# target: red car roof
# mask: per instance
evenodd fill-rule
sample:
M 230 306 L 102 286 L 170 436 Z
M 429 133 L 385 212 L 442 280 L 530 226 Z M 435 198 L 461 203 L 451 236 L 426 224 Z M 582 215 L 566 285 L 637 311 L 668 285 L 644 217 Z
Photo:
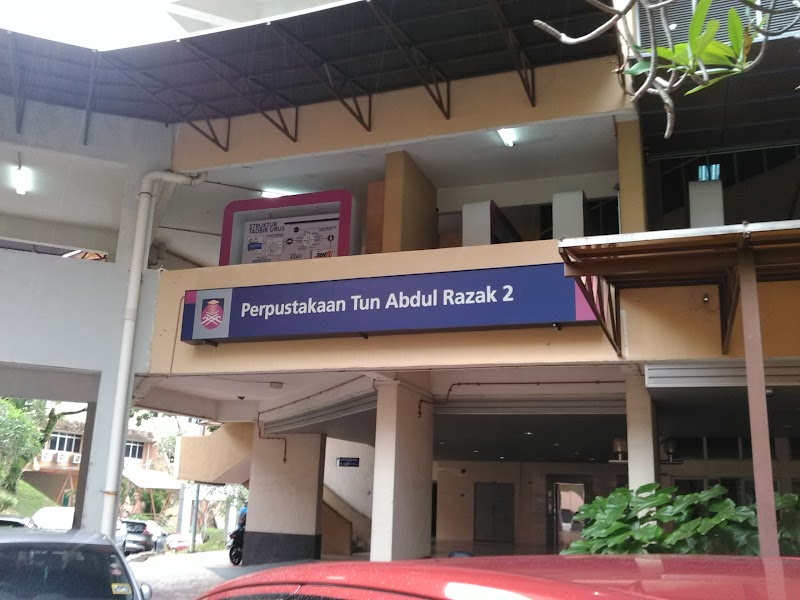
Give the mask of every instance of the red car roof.
M 349 597 L 343 589 L 358 589 L 444 600 L 472 600 L 495 597 L 521 600 L 527 598 L 562 600 L 613 598 L 625 599 L 702 600 L 721 598 L 728 600 L 764 600 L 800 598 L 800 559 L 763 559 L 748 557 L 722 557 L 655 555 L 633 556 L 510 556 L 387 562 L 383 563 L 353 562 L 321 562 L 274 568 L 224 583 L 200 597 L 204 599 L 232 598 L 249 593 L 263 592 L 262 586 L 295 587 L 301 593 L 313 586 L 318 594 L 320 587 L 336 588 L 344 599 Z

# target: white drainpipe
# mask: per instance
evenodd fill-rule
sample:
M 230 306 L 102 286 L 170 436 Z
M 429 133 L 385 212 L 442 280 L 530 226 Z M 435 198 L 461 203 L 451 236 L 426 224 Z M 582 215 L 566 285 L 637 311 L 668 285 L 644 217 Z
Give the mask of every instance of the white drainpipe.
M 193 186 L 202 183 L 206 177 L 206 172 L 191 176 L 165 171 L 149 172 L 143 179 L 138 197 L 139 202 L 127 292 L 112 417 L 108 465 L 106 473 L 101 521 L 101 532 L 113 540 L 115 536 L 122 450 L 125 444 L 128 418 L 128 398 L 131 376 L 133 343 L 138 311 L 140 289 L 147 252 L 147 242 L 149 238 L 150 207 L 152 202 L 154 185 L 157 181 Z

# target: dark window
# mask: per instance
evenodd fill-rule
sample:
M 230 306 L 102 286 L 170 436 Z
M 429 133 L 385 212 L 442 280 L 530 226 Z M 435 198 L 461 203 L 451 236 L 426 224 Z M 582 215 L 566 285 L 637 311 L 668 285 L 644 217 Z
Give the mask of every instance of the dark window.
M 56 451 L 76 452 L 80 452 L 81 442 L 81 435 L 68 433 L 56 432 L 51 435 L 48 445 L 48 449 Z
M 679 437 L 681 438 L 672 438 L 675 440 L 677 449 L 677 458 L 682 459 L 704 459 L 703 442 L 702 438 Z
M 790 456 L 791 460 L 800 460 L 800 438 L 790 438 L 789 442 L 790 444 Z
M 703 491 L 705 488 L 705 480 L 701 478 L 696 479 L 688 478 L 675 478 L 673 481 L 673 486 L 676 487 L 676 494 L 682 495 L 692 493 L 697 493 Z
M 707 459 L 740 459 L 739 444 L 739 438 L 733 437 L 728 438 L 718 437 L 710 437 L 706 439 L 707 445 Z

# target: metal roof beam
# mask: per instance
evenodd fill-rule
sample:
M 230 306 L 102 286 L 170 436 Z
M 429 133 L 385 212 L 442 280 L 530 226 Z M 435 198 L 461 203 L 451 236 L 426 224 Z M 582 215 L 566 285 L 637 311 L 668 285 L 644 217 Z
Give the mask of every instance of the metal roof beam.
M 270 27 L 284 43 L 286 47 L 292 50 L 314 75 L 346 109 L 367 131 L 371 131 L 372 113 L 372 95 L 368 93 L 352 79 L 331 65 L 287 31 L 284 27 L 271 22 Z M 363 96 L 367 96 L 367 108 L 363 109 L 359 100 Z
M 409 38 L 405 33 L 378 5 L 378 0 L 369 0 L 368 3 L 377 19 L 382 24 L 396 46 L 404 55 L 409 65 L 413 68 L 426 90 L 446 119 L 450 119 L 450 81 L 444 75 L 438 66 L 429 59 Z
M 505 42 L 513 62 L 515 68 L 519 75 L 523 87 L 532 107 L 535 107 L 535 90 L 534 75 L 532 63 L 519 41 L 497 0 L 486 0 L 493 18 Z
M 5 32 L 10 36 L 9 41 L 11 70 L 12 78 L 12 88 L 14 101 L 16 133 L 21 134 L 23 120 L 26 100 L 24 93 L 24 85 L 22 69 L 19 60 L 18 51 L 16 45 L 16 38 L 14 32 Z
M 176 92 L 149 75 L 145 75 L 162 87 L 155 92 L 136 79 L 126 67 L 118 63 L 118 59 L 112 59 L 105 53 L 101 55 L 108 64 L 160 104 L 175 114 L 184 122 L 224 152 L 228 152 L 230 137 L 230 117 L 227 117 L 227 130 L 225 135 L 226 139 L 224 145 L 217 133 L 205 104 L 195 100 L 183 92 Z M 183 110 L 180 105 L 170 104 L 158 95 L 168 90 L 175 94 L 180 93 L 194 101 L 194 105 L 188 112 Z M 197 125 L 191 114 L 198 106 L 203 110 L 207 130 Z M 225 115 L 217 115 L 216 118 L 225 118 Z
M 298 122 L 298 106 L 290 105 L 294 110 L 294 131 L 290 130 L 278 101 L 288 102 L 285 99 L 278 97 L 276 93 L 262 84 L 258 83 L 266 92 L 267 99 L 272 101 L 272 109 L 277 115 L 277 120 L 261 107 L 259 103 L 255 102 L 251 96 L 243 92 L 229 80 L 213 67 L 211 63 L 215 62 L 234 72 L 239 80 L 249 81 L 246 76 L 220 59 L 210 56 L 191 42 L 185 40 L 181 43 L 204 64 L 217 78 L 223 82 L 241 99 L 249 104 L 263 117 L 277 129 L 293 142 L 297 142 Z
M 94 92 L 98 61 L 98 53 L 94 50 L 92 57 L 92 61 L 90 77 L 90 81 L 85 110 L 84 121 L 82 125 L 83 129 L 83 146 L 87 145 L 93 102 L 93 96 Z

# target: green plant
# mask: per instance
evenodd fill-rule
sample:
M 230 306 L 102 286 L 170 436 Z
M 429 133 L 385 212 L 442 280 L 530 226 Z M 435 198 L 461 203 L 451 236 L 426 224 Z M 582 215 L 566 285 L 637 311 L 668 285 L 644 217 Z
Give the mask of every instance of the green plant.
M 582 533 L 584 539 L 573 542 L 564 554 L 621 554 L 672 553 L 757 554 L 757 523 L 754 509 L 749 506 L 737 506 L 730 498 L 726 498 L 727 490 L 719 485 L 703 492 L 674 496 L 675 488 L 661 488 L 659 484 L 653 483 L 638 488 L 634 493 L 625 488 L 617 489 L 607 497 L 600 497 L 580 508 L 573 520 L 589 522 Z
M 754 30 L 760 25 L 750 15 L 750 7 L 745 7 L 748 20 L 747 26 L 743 26 L 740 16 L 734 8 L 729 9 L 727 25 L 729 43 L 717 41 L 715 37 L 720 28 L 720 20 L 712 19 L 706 23 L 706 19 L 712 0 L 699 0 L 690 23 L 687 42 L 676 44 L 672 47 L 655 47 L 656 55 L 660 61 L 656 68 L 690 79 L 697 85 L 685 93 L 691 94 L 731 76 L 745 72 L 752 63 L 748 58 L 753 39 Z M 651 70 L 651 59 L 642 59 L 623 72 L 630 75 L 641 75 Z
M 17 500 L 16 496 L 4 490 L 0 489 L 0 513 L 12 508 L 17 505 Z

